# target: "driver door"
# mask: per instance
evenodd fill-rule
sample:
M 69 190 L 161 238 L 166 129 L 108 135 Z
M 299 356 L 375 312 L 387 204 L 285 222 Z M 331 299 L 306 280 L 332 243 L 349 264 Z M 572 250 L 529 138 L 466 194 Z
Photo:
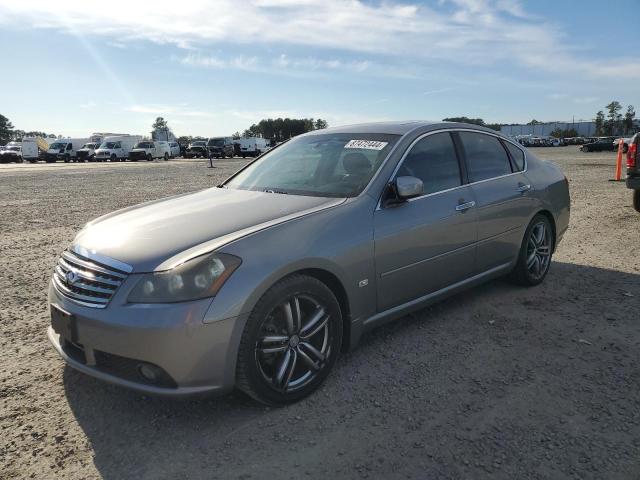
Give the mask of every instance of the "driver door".
M 426 135 L 413 144 L 405 155 L 394 177 L 411 176 L 421 179 L 424 185 L 424 195 L 409 200 L 399 205 L 376 210 L 374 217 L 375 260 L 377 280 L 377 311 L 383 311 L 437 291 L 472 276 L 475 262 L 477 235 L 477 215 L 474 194 L 470 187 L 464 185 L 458 156 L 450 132 Z

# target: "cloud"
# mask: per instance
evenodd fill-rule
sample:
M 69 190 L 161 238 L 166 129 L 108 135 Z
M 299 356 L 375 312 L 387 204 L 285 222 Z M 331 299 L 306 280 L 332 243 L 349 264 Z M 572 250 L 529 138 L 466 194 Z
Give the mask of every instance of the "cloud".
M 271 49 L 276 46 L 283 52 L 288 47 L 323 49 L 328 52 L 356 54 L 366 58 L 352 63 L 334 59 L 284 59 L 285 68 L 300 69 L 372 71 L 371 64 L 383 64 L 393 58 L 414 59 L 424 65 L 467 65 L 489 68 L 506 62 L 530 69 L 558 74 L 584 74 L 594 78 L 640 79 L 640 65 L 631 58 L 612 59 L 581 58 L 556 24 L 527 14 L 521 2 L 516 0 L 440 0 L 431 4 L 395 0 L 377 1 L 351 0 L 247 0 L 239 3 L 229 0 L 186 0 L 174 9 L 169 2 L 111 0 L 109 10 L 127 15 L 97 15 L 95 11 L 102 11 L 102 2 L 82 0 L 22 0 L 18 2 L 5 2 L 0 5 L 0 16 L 10 28 L 30 27 L 59 29 L 79 35 L 107 37 L 109 41 L 125 45 L 141 40 L 173 45 L 194 51 L 225 45 L 257 45 Z M 213 68 L 222 68 L 226 65 L 247 70 L 266 68 L 265 61 L 255 57 L 238 57 L 227 59 L 195 54 L 186 57 L 185 64 Z M 240 24 L 237 19 L 251 19 Z

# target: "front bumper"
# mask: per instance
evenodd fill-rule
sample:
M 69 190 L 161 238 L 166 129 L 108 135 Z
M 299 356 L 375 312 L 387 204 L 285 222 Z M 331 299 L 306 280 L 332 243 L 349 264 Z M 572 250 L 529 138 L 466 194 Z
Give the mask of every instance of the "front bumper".
M 129 159 L 132 160 L 146 160 L 147 158 L 147 153 L 143 151 L 133 151 L 129 153 Z
M 50 284 L 48 302 L 73 315 L 75 320 L 75 339 L 65 339 L 49 326 L 48 337 L 55 349 L 71 367 L 99 379 L 148 394 L 171 396 L 185 396 L 208 393 L 223 393 L 232 389 L 235 381 L 235 366 L 239 341 L 247 316 L 202 322 L 212 301 L 208 299 L 183 303 L 147 305 L 126 303 L 126 296 L 133 286 L 130 277 L 114 296 L 107 308 L 99 309 L 82 306 L 63 296 Z M 145 364 L 156 367 L 161 373 L 158 380 L 152 382 L 145 378 L 139 370 Z

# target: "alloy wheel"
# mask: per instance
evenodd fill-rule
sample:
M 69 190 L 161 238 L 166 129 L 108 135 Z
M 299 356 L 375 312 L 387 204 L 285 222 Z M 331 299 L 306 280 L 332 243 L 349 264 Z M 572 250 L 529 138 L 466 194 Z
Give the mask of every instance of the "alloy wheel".
M 545 275 L 550 263 L 551 255 L 551 232 L 545 222 L 539 222 L 532 227 L 527 244 L 527 269 L 530 275 L 536 279 L 540 278 Z
M 277 392 L 288 393 L 301 389 L 313 381 L 326 364 L 331 352 L 331 327 L 329 309 L 316 299 L 308 295 L 299 294 L 291 296 L 272 310 L 262 323 L 255 347 L 255 358 L 257 366 L 267 384 Z

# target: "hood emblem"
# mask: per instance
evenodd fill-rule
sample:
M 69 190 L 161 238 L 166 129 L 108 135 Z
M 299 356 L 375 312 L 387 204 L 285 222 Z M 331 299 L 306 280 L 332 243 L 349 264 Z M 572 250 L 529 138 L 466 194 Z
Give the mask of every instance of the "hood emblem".
M 79 277 L 78 273 L 72 270 L 69 270 L 65 275 L 65 282 L 68 286 L 72 286 L 78 281 Z

